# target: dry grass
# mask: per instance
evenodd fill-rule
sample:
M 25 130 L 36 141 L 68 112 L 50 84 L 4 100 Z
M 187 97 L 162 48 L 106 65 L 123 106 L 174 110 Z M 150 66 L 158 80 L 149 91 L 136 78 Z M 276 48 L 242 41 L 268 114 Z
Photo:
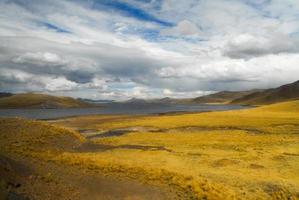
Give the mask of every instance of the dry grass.
M 83 129 L 110 130 L 132 127 L 151 127 L 161 129 L 173 129 L 185 127 L 193 127 L 215 129 L 241 129 L 253 132 L 274 133 L 280 134 L 287 133 L 298 132 L 299 120 L 299 101 L 294 101 L 292 102 L 284 103 L 244 110 L 219 112 L 210 112 L 194 114 L 169 115 L 159 116 L 138 116 L 134 117 L 130 116 L 83 116 L 56 121 L 55 124 L 78 129 Z
M 297 135 L 275 135 L 265 134 L 259 135 L 249 134 L 243 131 L 207 131 L 203 132 L 194 132 L 190 133 L 186 132 L 160 133 L 132 133 L 125 136 L 102 139 L 97 142 L 116 145 L 128 144 L 135 145 L 150 145 L 163 146 L 171 152 L 139 151 L 134 150 L 126 151 L 120 149 L 109 152 L 109 156 L 105 160 L 113 158 L 112 162 L 120 163 L 122 162 L 126 163 L 130 166 L 137 166 L 141 168 L 143 166 L 150 167 L 154 169 L 163 169 L 187 176 L 193 177 L 194 181 L 199 183 L 206 179 L 212 184 L 226 186 L 225 194 L 230 188 L 236 196 L 248 199 L 253 198 L 265 198 L 270 195 L 265 189 L 270 185 L 277 185 L 281 188 L 287 188 L 295 193 L 299 183 L 299 158 L 298 154 L 299 144 L 299 139 Z
M 4 151 L 27 153 L 25 152 L 46 151 L 50 150 L 53 151 L 64 151 L 70 149 L 74 146 L 79 144 L 85 140 L 82 136 L 75 132 L 70 131 L 64 128 L 54 126 L 44 122 L 35 121 L 18 118 L 2 119 L 0 117 L 0 153 Z
M 85 152 L 75 152 L 64 149 L 54 150 L 49 147 L 60 143 L 55 143 L 47 137 L 48 133 L 38 137 L 47 144 L 50 151 L 42 152 L 35 149 L 23 150 L 24 154 L 36 157 L 79 166 L 93 170 L 98 170 L 104 173 L 130 177 L 155 184 L 168 184 L 183 188 L 189 194 L 188 198 L 205 199 L 299 199 L 299 101 L 290 102 L 246 110 L 192 114 L 156 116 L 89 116 L 59 120 L 52 123 L 75 129 L 87 129 L 110 130 L 126 128 L 133 131 L 121 136 L 94 139 L 93 142 L 102 145 L 111 145 L 115 147 L 110 149 L 99 149 L 99 151 Z M 30 127 L 40 127 L 36 130 L 53 130 L 74 136 L 72 132 L 38 122 L 21 122 L 22 126 L 16 122 L 2 120 L 0 132 L 1 141 L 5 140 L 7 131 L 14 133 L 19 131 L 28 132 Z M 143 149 L 125 148 L 131 146 L 151 146 L 164 148 L 147 148 Z M 8 146 L 14 149 L 20 148 L 17 146 Z M 21 145 L 32 145 L 32 142 Z M 7 146 L 4 142 L 0 145 Z M 30 137 L 30 141 L 35 139 Z
M 86 129 L 111 130 L 129 128 L 140 130 L 122 136 L 97 139 L 95 142 L 102 144 L 118 146 L 127 145 L 135 145 L 163 147 L 170 151 L 150 151 L 120 148 L 104 152 L 77 154 L 65 154 L 64 158 L 72 160 L 81 160 L 81 165 L 87 164 L 101 168 L 108 166 L 106 170 L 116 172 L 121 168 L 127 176 L 136 173 L 134 170 L 145 171 L 141 174 L 149 174 L 142 179 L 151 180 L 156 171 L 157 178 L 174 185 L 173 177 L 183 177 L 176 183 L 181 187 L 190 187 L 196 197 L 205 197 L 209 199 L 229 199 L 233 198 L 250 199 L 298 199 L 299 177 L 299 101 L 295 101 L 247 110 L 176 115 L 168 116 L 142 116 L 134 118 L 122 117 L 110 118 L 106 120 L 102 117 L 80 117 L 69 120 L 64 124 L 63 120 L 58 123 L 71 127 L 77 121 L 83 123 Z M 171 178 L 163 178 L 163 173 L 171 173 Z

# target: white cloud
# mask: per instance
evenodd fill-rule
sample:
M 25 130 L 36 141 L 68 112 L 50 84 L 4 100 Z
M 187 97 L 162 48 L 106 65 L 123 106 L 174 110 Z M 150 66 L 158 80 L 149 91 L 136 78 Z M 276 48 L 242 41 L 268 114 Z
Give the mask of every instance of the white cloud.
M 108 10 L 91 8 L 92 1 L 62 1 L 54 0 L 46 4 L 36 1 L 25 5 L 13 1 L 0 1 L 0 89 L 15 91 L 41 91 L 46 90 L 52 93 L 66 90 L 69 95 L 93 96 L 96 92 L 98 98 L 114 98 L 121 99 L 133 97 L 157 97 L 161 96 L 184 97 L 196 96 L 217 90 L 239 90 L 264 87 L 271 87 L 298 80 L 299 51 L 298 53 L 299 23 L 297 14 L 299 10 L 299 4 L 294 0 L 288 0 L 283 2 L 279 0 L 268 1 L 218 0 L 189 0 L 183 1 L 173 0 L 142 2 L 126 0 L 129 5 L 133 5 L 158 18 L 176 24 L 172 26 L 163 26 L 153 22 L 141 20 L 137 17 L 125 15 L 115 10 L 113 14 Z
M 0 76 L 2 81 L 8 80 L 6 81 L 12 81 L 18 83 L 25 83 L 33 78 L 33 75 L 19 70 L 12 69 L 0 68 Z M 2 83 L 3 85 L 3 82 Z
M 166 35 L 176 35 L 189 36 L 193 36 L 199 34 L 200 32 L 199 28 L 193 23 L 188 20 L 184 20 L 179 22 L 178 22 L 177 26 L 173 27 L 174 28 L 165 29 L 161 31 L 161 34 Z
M 63 91 L 75 89 L 73 88 L 77 87 L 77 85 L 76 83 L 68 80 L 64 77 L 42 77 L 37 81 L 39 82 L 43 84 L 44 84 L 44 88 L 48 91 Z
M 163 94 L 166 96 L 173 95 L 173 92 L 169 89 L 163 89 Z
M 40 91 L 38 92 L 48 91 L 52 92 L 57 91 L 64 91 L 71 90 L 75 89 L 78 85 L 77 83 L 67 80 L 65 77 L 61 76 L 55 76 L 43 75 L 37 76 L 33 74 L 28 73 L 21 70 L 9 69 L 5 68 L 1 68 L 0 71 L 1 87 L 6 87 L 10 84 L 12 84 L 16 87 L 16 91 L 20 92 L 29 91 Z
M 268 54 L 275 54 L 287 52 L 294 52 L 298 51 L 298 41 L 292 39 L 286 35 L 281 34 L 277 33 L 274 33 L 270 36 L 265 37 L 261 36 L 256 36 L 249 34 L 244 34 L 238 35 L 230 40 L 228 42 L 224 48 L 224 54 L 233 58 L 249 58 L 258 56 L 262 56 Z
M 13 59 L 14 62 L 22 64 L 32 64 L 42 66 L 49 65 L 53 65 L 53 66 L 57 65 L 61 65 L 66 64 L 66 60 L 65 62 L 61 57 L 54 53 L 46 52 L 38 52 L 36 53 L 28 52 Z

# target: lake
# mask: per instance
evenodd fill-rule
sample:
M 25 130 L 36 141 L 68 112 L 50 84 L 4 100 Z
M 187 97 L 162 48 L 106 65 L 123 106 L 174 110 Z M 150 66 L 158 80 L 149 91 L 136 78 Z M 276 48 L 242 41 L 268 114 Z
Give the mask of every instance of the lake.
M 196 105 L 184 104 L 174 104 L 152 103 L 108 103 L 104 104 L 100 104 L 101 107 L 88 108 L 82 108 L 48 109 L 0 109 L 0 117 L 22 117 L 32 119 L 52 119 L 66 117 L 83 115 L 104 114 L 156 114 L 176 112 L 193 112 L 212 111 L 231 110 L 249 108 L 244 106 L 232 105 L 212 105 L 200 104 Z

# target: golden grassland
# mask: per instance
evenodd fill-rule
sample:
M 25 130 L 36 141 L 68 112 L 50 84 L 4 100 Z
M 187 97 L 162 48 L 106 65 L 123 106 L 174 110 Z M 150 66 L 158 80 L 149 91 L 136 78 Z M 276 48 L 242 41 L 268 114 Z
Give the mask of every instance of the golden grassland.
M 166 184 L 182 188 L 188 195 L 181 198 L 200 199 L 299 199 L 299 100 L 267 106 L 245 110 L 191 114 L 152 116 L 87 116 L 64 119 L 52 122 L 54 126 L 45 123 L 18 119 L 2 120 L 0 124 L 1 148 L 3 144 L 3 152 L 12 152 L 66 164 L 79 166 L 104 173 L 130 177 L 153 184 Z M 126 134 L 110 137 L 95 138 L 91 141 L 84 138 L 72 130 L 57 127 L 57 125 L 77 130 L 93 130 L 98 133 L 114 130 L 130 130 Z M 91 151 L 73 151 L 71 147 L 78 146 L 87 142 L 99 145 L 99 149 Z M 103 145 L 114 148 L 100 149 Z M 13 139 L 20 137 L 24 139 Z M 64 146 L 60 145 L 61 141 Z M 41 141 L 43 145 L 39 145 Z
M 253 131 L 271 133 L 288 133 L 297 131 L 299 122 L 298 118 L 299 108 L 299 101 L 293 101 L 291 102 L 283 103 L 260 107 L 253 109 L 249 109 L 234 111 L 211 112 L 207 112 L 195 114 L 166 115 L 160 116 L 138 116 L 134 117 L 130 116 L 85 116 L 56 121 L 55 124 L 77 129 L 83 128 L 84 129 L 109 130 L 131 127 L 145 127 L 149 128 L 151 127 L 161 129 L 174 129 L 186 127 L 191 127 L 216 129 L 216 128 L 249 130 Z

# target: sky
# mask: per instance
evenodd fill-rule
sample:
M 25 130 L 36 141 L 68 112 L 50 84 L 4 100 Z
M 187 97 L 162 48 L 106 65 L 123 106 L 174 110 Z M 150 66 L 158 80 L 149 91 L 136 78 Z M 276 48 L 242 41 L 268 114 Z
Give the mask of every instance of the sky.
M 259 88 L 270 88 L 293 82 L 299 79 L 299 0 L 71 0 L 0 0 L 0 91 L 16 93 L 27 92 L 36 92 L 94 99 L 106 99 L 123 100 L 133 98 L 159 98 L 163 97 L 190 98 L 225 90 L 235 91 Z

